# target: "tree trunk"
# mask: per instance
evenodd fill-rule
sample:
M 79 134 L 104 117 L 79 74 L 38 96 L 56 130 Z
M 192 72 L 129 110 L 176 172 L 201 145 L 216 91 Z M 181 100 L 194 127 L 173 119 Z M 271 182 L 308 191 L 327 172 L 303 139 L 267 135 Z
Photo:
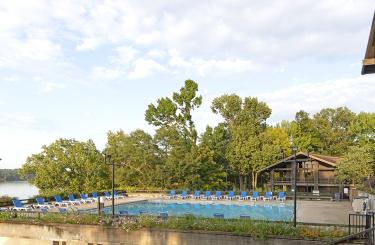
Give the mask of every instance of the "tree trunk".
M 239 182 L 240 189 L 242 192 L 243 188 L 243 183 L 244 185 L 243 180 L 243 176 L 239 173 L 238 172 Z
M 255 174 L 253 171 L 251 172 L 252 182 L 251 189 L 254 190 L 254 184 Z

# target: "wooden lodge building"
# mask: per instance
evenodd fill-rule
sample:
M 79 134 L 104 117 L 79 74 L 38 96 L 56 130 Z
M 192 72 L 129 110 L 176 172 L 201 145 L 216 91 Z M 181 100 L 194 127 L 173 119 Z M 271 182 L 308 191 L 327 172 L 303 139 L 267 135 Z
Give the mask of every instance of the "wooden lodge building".
M 294 155 L 288 157 L 281 160 L 258 171 L 258 174 L 264 179 L 266 179 L 267 185 L 267 189 L 274 191 L 283 191 L 290 192 L 294 189 L 294 169 L 297 169 L 297 192 L 303 192 L 318 195 L 324 194 L 333 196 L 336 193 L 340 193 L 341 198 L 347 198 L 349 190 L 349 186 L 344 186 L 336 179 L 334 171 L 337 163 L 340 159 L 339 157 L 328 156 L 311 153 L 298 152 L 296 155 L 297 168 L 293 168 L 294 164 Z

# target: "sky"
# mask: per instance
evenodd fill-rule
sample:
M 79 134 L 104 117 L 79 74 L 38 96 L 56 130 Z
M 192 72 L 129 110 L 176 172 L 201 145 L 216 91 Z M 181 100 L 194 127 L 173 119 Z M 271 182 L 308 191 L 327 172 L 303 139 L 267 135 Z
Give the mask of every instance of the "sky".
M 198 130 L 201 134 L 207 125 L 214 126 L 223 119 L 211 112 L 210 105 L 214 97 L 234 93 L 244 96 L 254 96 L 267 103 L 272 109 L 272 115 L 268 121 L 272 125 L 282 120 L 293 120 L 296 111 L 303 109 L 311 114 L 327 107 L 346 106 L 355 112 L 375 110 L 375 75 L 360 76 L 361 63 L 364 56 L 375 5 L 375 0 L 296 0 L 166 1 L 114 1 L 72 1 L 20 1 L 0 1 L 0 159 L 0 168 L 16 168 L 21 166 L 29 155 L 40 152 L 42 145 L 49 144 L 59 138 L 73 138 L 84 141 L 92 138 L 100 150 L 105 146 L 107 132 L 122 129 L 127 133 L 139 128 L 151 133 L 155 129 L 145 122 L 144 115 L 147 105 L 178 90 L 186 79 L 194 79 L 199 85 L 199 92 L 203 97 L 203 105 L 192 114 Z

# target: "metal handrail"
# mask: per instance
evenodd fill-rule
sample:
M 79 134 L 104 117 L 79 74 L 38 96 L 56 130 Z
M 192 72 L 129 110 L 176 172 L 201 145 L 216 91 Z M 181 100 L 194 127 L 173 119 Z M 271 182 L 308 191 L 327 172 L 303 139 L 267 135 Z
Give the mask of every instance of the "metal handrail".
M 338 243 L 349 241 L 356 238 L 360 238 L 358 237 L 362 235 L 368 234 L 366 244 L 373 244 L 373 235 L 370 234 L 370 233 L 375 231 L 375 227 L 374 227 L 367 229 L 357 233 L 346 236 L 332 242 L 333 243 L 328 243 L 333 245 L 336 244 L 340 244 Z

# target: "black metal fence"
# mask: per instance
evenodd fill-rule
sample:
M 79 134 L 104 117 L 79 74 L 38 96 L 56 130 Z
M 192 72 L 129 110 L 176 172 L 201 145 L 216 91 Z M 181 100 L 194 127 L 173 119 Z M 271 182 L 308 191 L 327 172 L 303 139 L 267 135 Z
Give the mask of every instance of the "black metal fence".
M 363 232 L 365 231 L 375 227 L 375 217 L 374 213 L 369 213 L 363 214 L 359 213 L 355 213 L 353 214 L 349 214 L 349 235 L 351 235 L 360 233 L 362 233 L 357 236 L 357 238 L 362 238 L 366 239 L 370 238 L 372 240 L 370 241 L 375 241 L 375 233 L 373 229 L 371 232 Z

